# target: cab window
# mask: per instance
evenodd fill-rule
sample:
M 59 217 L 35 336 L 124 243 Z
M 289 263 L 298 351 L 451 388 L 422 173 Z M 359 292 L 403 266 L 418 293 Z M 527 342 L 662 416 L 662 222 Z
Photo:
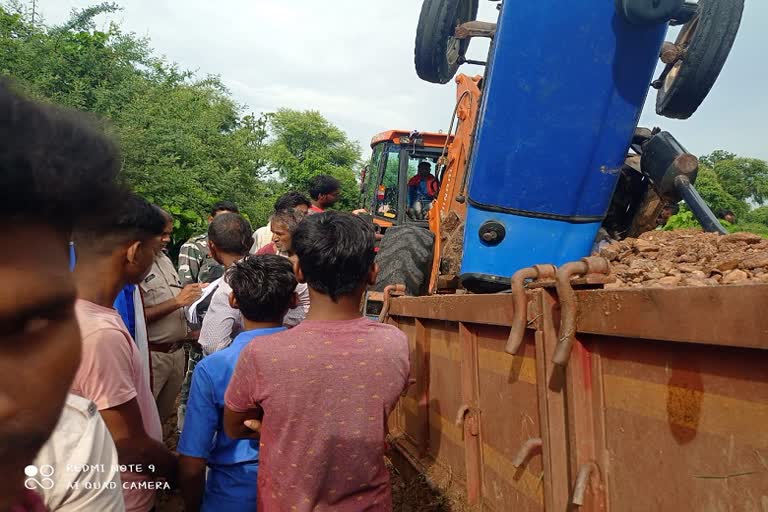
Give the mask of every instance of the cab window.
M 376 193 L 375 214 L 387 218 L 394 219 L 397 217 L 397 213 L 399 194 L 399 188 L 398 184 L 400 161 L 400 150 L 399 146 L 391 146 L 386 154 L 386 164 L 385 169 L 377 188 Z
M 378 178 L 380 161 L 384 152 L 384 148 L 385 144 L 379 144 L 374 147 L 372 156 L 362 185 L 363 199 L 364 197 L 363 208 L 369 209 L 374 204 Z

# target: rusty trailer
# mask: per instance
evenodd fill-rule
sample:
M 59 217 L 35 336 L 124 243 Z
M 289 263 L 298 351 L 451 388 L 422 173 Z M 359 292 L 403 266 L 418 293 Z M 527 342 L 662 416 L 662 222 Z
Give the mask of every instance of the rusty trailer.
M 460 490 L 461 499 L 470 509 L 496 511 L 565 511 L 574 509 L 628 511 L 768 511 L 768 284 L 703 288 L 592 289 L 576 291 L 571 305 L 563 306 L 555 289 L 546 287 L 525 290 L 522 340 L 514 356 L 505 351 L 517 313 L 514 294 L 404 297 L 389 300 L 386 321 L 408 333 L 413 383 L 389 419 L 396 465 L 415 467 L 437 485 Z M 566 361 L 553 362 L 565 333 L 559 332 L 561 316 L 573 315 L 572 347 Z

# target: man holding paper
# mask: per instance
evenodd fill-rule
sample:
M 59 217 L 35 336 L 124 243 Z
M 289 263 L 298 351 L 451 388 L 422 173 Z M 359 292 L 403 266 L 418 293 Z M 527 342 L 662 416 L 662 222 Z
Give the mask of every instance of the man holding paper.
M 144 305 L 152 367 L 152 389 L 161 420 L 164 421 L 173 413 L 176 399 L 179 394 L 184 377 L 186 360 L 183 345 L 189 334 L 184 309 L 199 299 L 202 293 L 201 285 L 196 283 L 182 287 L 178 274 L 173 264 L 164 251 L 170 241 L 173 225 L 173 218 L 167 212 L 161 211 L 166 219 L 166 225 L 162 237 L 163 250 L 156 255 L 149 273 L 140 284 Z

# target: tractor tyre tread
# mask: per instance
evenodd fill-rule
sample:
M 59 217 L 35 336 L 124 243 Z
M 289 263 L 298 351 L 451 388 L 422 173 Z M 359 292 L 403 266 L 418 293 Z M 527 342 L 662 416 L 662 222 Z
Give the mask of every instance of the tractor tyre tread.
M 431 269 L 434 245 L 434 234 L 425 228 L 413 225 L 402 225 L 389 228 L 382 239 L 376 260 L 379 265 L 379 272 L 374 289 L 382 292 L 386 286 L 396 284 L 404 284 L 408 295 L 420 296 L 426 294 Z
M 659 89 L 656 100 L 656 114 L 675 119 L 687 119 L 697 110 L 712 88 L 726 62 L 738 32 L 744 7 L 744 0 L 699 0 L 698 25 L 686 53 L 685 58 L 677 76 L 668 91 Z

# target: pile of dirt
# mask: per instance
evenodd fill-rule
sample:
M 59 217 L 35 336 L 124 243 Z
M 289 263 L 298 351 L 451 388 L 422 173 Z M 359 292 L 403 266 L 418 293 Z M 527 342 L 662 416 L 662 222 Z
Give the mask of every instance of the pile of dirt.
M 388 459 L 384 459 L 389 470 L 392 489 L 393 512 L 454 512 L 461 509 L 453 507 L 450 499 L 446 496 L 437 492 L 428 484 L 424 475 L 419 474 L 407 480 Z
M 674 231 L 654 231 L 645 233 L 636 239 L 626 239 L 602 248 L 600 255 L 607 258 L 612 264 L 612 271 L 618 280 L 605 288 L 694 286 L 699 287 L 735 284 L 768 283 L 768 240 L 752 233 L 738 233 L 722 235 L 694 230 L 678 230 Z

